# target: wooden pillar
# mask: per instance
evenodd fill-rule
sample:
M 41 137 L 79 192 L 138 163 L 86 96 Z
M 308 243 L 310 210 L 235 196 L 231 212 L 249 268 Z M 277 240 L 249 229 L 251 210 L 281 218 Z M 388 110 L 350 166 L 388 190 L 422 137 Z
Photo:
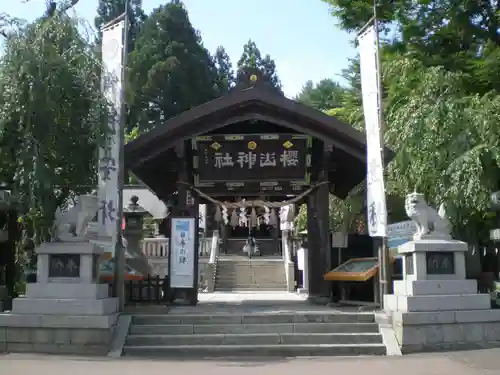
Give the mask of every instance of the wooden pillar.
M 329 229 L 329 184 L 323 184 L 316 189 L 308 198 L 307 211 L 308 249 L 309 273 L 309 298 L 311 302 L 318 303 L 324 303 L 330 301 L 330 286 L 329 282 L 324 281 L 324 274 L 330 271 L 331 263 L 331 253 Z M 329 150 L 325 149 L 323 153 L 321 166 L 318 175 L 318 182 L 328 181 L 328 162 L 330 154 Z
M 198 217 L 198 208 L 197 204 L 193 205 L 194 207 L 188 205 L 188 186 L 185 184 L 191 181 L 187 160 L 188 156 L 187 151 L 188 149 L 184 142 L 176 146 L 176 152 L 178 159 L 178 175 L 177 180 L 184 183 L 177 183 L 177 198 L 175 206 L 173 208 L 173 216 L 193 216 Z M 186 302 L 192 305 L 196 305 L 198 300 L 198 260 L 199 256 L 198 241 L 198 233 L 196 233 L 194 268 L 194 288 L 183 290 L 183 296 Z M 192 197 L 195 202 L 199 201 L 194 197 Z M 193 211 L 196 207 L 196 213 Z
M 199 261 L 199 254 L 200 250 L 199 245 L 199 203 L 200 199 L 198 195 L 190 193 L 191 199 L 190 204 L 188 208 L 190 215 L 196 217 L 196 233 L 195 235 L 196 239 L 196 243 L 195 245 L 196 249 L 194 270 L 195 282 L 194 281 L 195 288 L 188 293 L 187 298 L 190 305 L 196 305 L 198 301 L 198 290 L 200 270 Z

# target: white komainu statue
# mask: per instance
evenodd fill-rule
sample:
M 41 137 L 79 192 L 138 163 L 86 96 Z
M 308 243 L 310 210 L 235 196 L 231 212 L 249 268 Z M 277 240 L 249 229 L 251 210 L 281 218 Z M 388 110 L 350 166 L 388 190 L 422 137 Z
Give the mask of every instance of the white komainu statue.
M 62 242 L 72 241 L 71 242 L 84 240 L 86 230 L 88 225 L 96 215 L 98 208 L 98 200 L 97 196 L 89 195 L 83 195 L 78 197 L 77 203 L 72 207 L 63 213 L 60 208 L 56 209 L 54 224 L 54 241 L 64 241 Z
M 451 224 L 446 215 L 444 204 L 440 205 L 439 212 L 429 206 L 426 202 L 423 195 L 415 192 L 414 193 L 408 194 L 405 201 L 405 209 L 408 216 L 416 223 L 417 231 L 414 235 L 414 240 L 431 239 L 451 239 Z

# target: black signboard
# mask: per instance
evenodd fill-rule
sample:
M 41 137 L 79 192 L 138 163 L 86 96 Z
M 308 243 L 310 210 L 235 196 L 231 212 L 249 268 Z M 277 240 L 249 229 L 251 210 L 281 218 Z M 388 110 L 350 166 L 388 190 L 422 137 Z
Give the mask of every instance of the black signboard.
M 48 276 L 51 277 L 72 278 L 76 278 L 80 277 L 80 254 L 53 254 L 49 256 L 49 269 Z
M 299 134 L 249 134 L 233 135 L 218 135 L 198 137 L 192 141 L 194 159 L 193 164 L 195 170 L 194 177 L 195 186 L 222 191 L 272 191 L 281 192 L 290 191 L 299 192 L 306 189 L 310 183 L 311 150 L 312 140 L 310 136 Z
M 454 253 L 452 252 L 428 252 L 426 255 L 426 264 L 427 274 L 431 275 L 450 274 L 455 274 Z

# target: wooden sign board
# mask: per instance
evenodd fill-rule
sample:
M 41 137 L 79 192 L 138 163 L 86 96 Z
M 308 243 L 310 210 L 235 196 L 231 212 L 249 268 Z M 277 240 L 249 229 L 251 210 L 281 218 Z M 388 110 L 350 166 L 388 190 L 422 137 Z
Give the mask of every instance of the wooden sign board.
M 195 186 L 208 193 L 229 192 L 233 193 L 240 192 L 293 193 L 299 193 L 309 188 L 312 147 L 312 137 L 301 134 L 228 134 L 197 137 L 192 140 L 194 179 Z

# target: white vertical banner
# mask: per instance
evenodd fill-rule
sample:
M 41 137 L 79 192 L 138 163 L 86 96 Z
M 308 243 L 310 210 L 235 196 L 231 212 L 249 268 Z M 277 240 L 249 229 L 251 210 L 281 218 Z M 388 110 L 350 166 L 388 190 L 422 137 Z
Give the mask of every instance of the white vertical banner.
M 122 104 L 121 94 L 122 90 L 123 52 L 123 40 L 125 21 L 122 20 L 102 30 L 102 72 L 101 85 L 103 93 L 110 105 L 109 128 L 111 134 L 105 147 L 99 148 L 98 181 L 98 190 L 99 208 L 98 215 L 100 244 L 106 244 L 104 251 L 114 253 L 117 237 L 117 220 L 121 220 L 117 215 L 119 211 L 119 189 L 120 147 L 121 125 L 120 116 Z
M 196 244 L 195 243 L 197 238 L 196 231 L 196 225 L 195 218 L 171 218 L 170 248 L 169 273 L 170 277 L 170 286 L 173 288 L 193 288 L 195 279 Z
M 382 152 L 383 142 L 382 144 L 380 127 L 381 121 L 381 108 L 379 108 L 379 98 L 380 92 L 378 62 L 377 39 L 377 32 L 375 25 L 370 25 L 363 33 L 358 36 L 360 56 L 360 64 L 363 108 L 367 141 L 367 212 L 369 235 L 373 237 L 387 237 L 387 216 L 384 179 Z

